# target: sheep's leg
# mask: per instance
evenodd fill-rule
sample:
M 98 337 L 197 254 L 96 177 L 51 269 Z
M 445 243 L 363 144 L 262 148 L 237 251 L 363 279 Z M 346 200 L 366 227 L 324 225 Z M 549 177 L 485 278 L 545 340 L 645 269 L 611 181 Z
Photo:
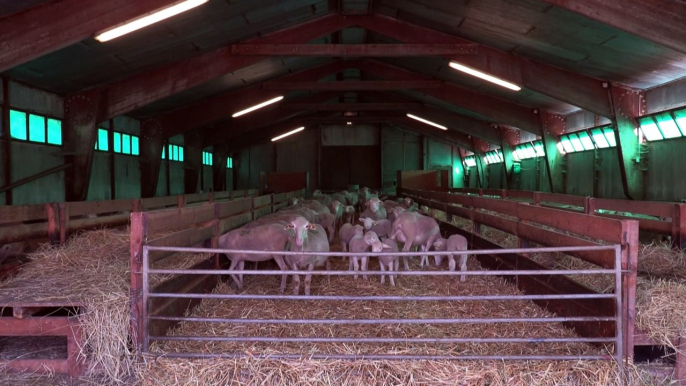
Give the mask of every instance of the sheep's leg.
M 327 271 L 331 271 L 331 263 L 330 259 L 327 259 L 326 262 L 326 269 Z M 330 284 L 331 280 L 331 275 L 327 275 L 327 283 Z
M 423 269 L 425 268 L 425 263 L 426 265 L 427 269 L 429 264 L 428 259 L 428 255 L 422 255 L 421 257 L 420 264 L 420 268 Z M 422 245 L 421 247 L 421 251 L 424 252 L 426 252 L 426 247 Z
M 359 264 L 359 258 L 357 257 L 351 257 L 351 262 L 353 266 L 353 268 L 352 270 L 356 272 L 360 269 Z M 359 275 L 355 274 L 354 277 L 355 280 L 357 280 Z
M 369 256 L 365 256 L 363 257 L 362 258 L 362 265 L 363 279 L 367 281 L 368 277 L 365 273 L 368 271 L 368 266 Z
M 288 268 L 284 260 L 283 256 L 275 256 L 274 259 L 279 267 L 282 271 L 288 270 Z M 280 289 L 280 293 L 284 293 L 287 282 L 287 275 L 283 274 L 285 275 L 282 275 L 282 279 Z
M 305 277 L 305 295 L 308 296 L 310 295 L 310 288 L 312 276 L 311 272 L 313 271 L 314 267 L 314 261 L 312 261 L 309 265 L 308 263 L 307 270 L 311 273 L 308 273 Z
M 397 259 L 394 263 L 394 261 L 390 261 L 388 265 L 389 277 L 389 279 L 391 286 L 395 287 L 395 282 L 394 275 L 393 270 L 394 272 L 394 266 L 398 267 L 397 266 Z
M 238 265 L 238 269 L 239 273 L 237 274 L 239 278 L 241 287 L 244 285 L 244 276 L 243 272 L 245 269 L 245 264 L 246 264 L 245 260 L 241 260 Z
M 436 255 L 434 255 L 435 265 L 435 266 L 440 267 L 442 265 L 442 261 L 444 256 Z
M 298 274 L 294 274 L 293 277 L 294 288 L 293 292 L 295 296 L 299 295 L 300 282 L 300 278 Z M 298 270 L 298 266 L 295 262 L 291 261 L 290 262 L 290 267 L 293 271 L 297 271 Z
M 409 252 L 412 246 L 411 243 L 412 243 L 411 239 L 407 238 L 405 239 L 408 241 L 406 241 L 402 251 L 405 252 Z M 404 267 L 406 271 L 409 271 L 409 262 L 408 264 L 409 257 L 407 256 L 403 256 Z
M 231 276 L 240 291 L 242 288 L 242 284 L 238 276 L 237 275 L 232 273 Z M 233 271 L 239 263 L 240 261 L 236 258 L 235 258 L 231 260 L 231 264 L 229 268 L 230 271 Z
M 386 272 L 385 271 L 384 263 L 380 260 L 379 261 L 380 269 L 382 272 Z M 381 276 L 380 283 L 383 284 L 385 283 L 385 276 L 383 273 Z M 390 275 L 389 273 L 389 277 L 390 279 Z M 392 277 L 390 280 L 392 281 Z
M 460 268 L 462 272 L 466 272 L 467 270 L 467 266 L 468 254 L 462 254 L 460 257 Z M 466 280 L 466 275 L 461 275 L 461 279 L 460 280 L 461 282 L 465 282 Z

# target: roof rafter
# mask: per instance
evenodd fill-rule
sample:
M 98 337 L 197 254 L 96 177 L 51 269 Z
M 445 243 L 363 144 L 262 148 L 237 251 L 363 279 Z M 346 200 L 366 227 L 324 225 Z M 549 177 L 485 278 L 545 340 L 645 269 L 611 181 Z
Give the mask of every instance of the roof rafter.
M 39 5 L 18 13 L 7 16 L 0 19 L 0 72 L 4 71 L 34 59 L 91 37 L 98 32 L 172 4 L 178 0 L 135 0 L 107 1 L 62 0 L 45 2 Z
M 515 83 L 537 92 L 607 117 L 612 115 L 610 104 L 607 95 L 607 90 L 602 87 L 605 82 L 594 78 L 528 59 L 479 44 L 478 54 L 461 56 L 455 60 L 465 65 Z M 386 16 L 372 14 L 361 16 L 356 16 L 356 24 L 362 27 L 405 43 L 417 44 L 424 43 L 453 43 L 457 44 L 472 43 L 471 41 L 414 24 L 405 22 Z

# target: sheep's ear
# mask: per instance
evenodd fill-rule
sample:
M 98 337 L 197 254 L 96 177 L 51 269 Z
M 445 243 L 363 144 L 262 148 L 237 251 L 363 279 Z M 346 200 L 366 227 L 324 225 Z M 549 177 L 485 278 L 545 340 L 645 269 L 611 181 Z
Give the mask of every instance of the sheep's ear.
M 392 246 L 388 245 L 386 242 L 382 242 L 384 248 L 387 248 L 392 249 Z

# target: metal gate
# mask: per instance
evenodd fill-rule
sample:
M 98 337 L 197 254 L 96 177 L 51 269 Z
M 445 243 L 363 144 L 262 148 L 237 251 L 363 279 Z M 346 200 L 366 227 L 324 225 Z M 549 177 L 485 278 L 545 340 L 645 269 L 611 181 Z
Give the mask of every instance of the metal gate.
M 272 295 L 228 294 L 161 293 L 150 292 L 149 275 L 228 275 L 237 272 L 229 270 L 150 269 L 150 254 L 158 251 L 196 253 L 230 253 L 263 254 L 263 251 L 227 250 L 219 249 L 143 246 L 143 299 L 146 306 L 143 314 L 144 332 L 143 353 L 178 358 L 225 358 L 246 357 L 282 359 L 296 359 L 300 358 L 327 359 L 410 360 L 416 359 L 441 360 L 614 360 L 622 367 L 625 356 L 624 342 L 622 290 L 621 245 L 603 246 L 474 250 L 467 251 L 471 255 L 493 255 L 513 253 L 540 253 L 613 250 L 615 258 L 614 269 L 572 270 L 532 270 L 426 271 L 395 271 L 396 276 L 452 276 L 456 275 L 479 276 L 494 276 L 577 275 L 613 275 L 615 282 L 614 293 L 608 294 L 597 293 L 517 295 L 431 296 L 360 296 L 319 295 L 301 296 L 276 294 Z M 148 316 L 150 300 L 155 298 L 284 300 L 295 301 L 319 301 L 323 302 L 352 301 L 402 302 L 413 301 L 439 301 L 454 302 L 487 301 L 605 299 L 613 299 L 615 304 L 614 315 L 605 317 L 589 316 L 530 318 L 468 318 L 396 319 L 250 319 L 205 318 L 176 316 Z M 546 337 L 502 338 L 485 337 L 453 338 L 449 337 L 439 338 L 396 337 L 386 338 L 347 337 L 343 338 L 317 336 L 299 337 L 242 336 L 150 336 L 148 326 L 151 320 L 178 322 L 228 323 L 237 324 L 325 324 L 334 325 L 423 324 L 518 323 L 613 322 L 615 334 L 611 337 Z M 264 354 L 252 355 L 242 352 L 219 353 L 183 352 L 166 353 L 150 351 L 150 342 L 156 340 L 172 340 L 242 342 L 358 343 L 430 343 L 439 345 L 449 343 L 527 343 L 531 344 L 577 342 L 614 344 L 613 355 L 503 355 L 359 355 L 328 353 L 312 355 L 282 354 Z M 456 253 L 444 252 L 347 253 L 342 252 L 309 253 L 307 254 L 334 257 L 367 256 L 371 258 L 384 255 L 403 256 L 416 256 L 420 255 L 443 256 Z M 317 271 L 244 270 L 243 275 L 334 275 L 351 276 L 357 273 L 350 271 Z M 366 275 L 375 276 L 381 275 L 382 271 L 367 271 Z M 281 252 L 282 255 L 298 255 L 302 252 Z

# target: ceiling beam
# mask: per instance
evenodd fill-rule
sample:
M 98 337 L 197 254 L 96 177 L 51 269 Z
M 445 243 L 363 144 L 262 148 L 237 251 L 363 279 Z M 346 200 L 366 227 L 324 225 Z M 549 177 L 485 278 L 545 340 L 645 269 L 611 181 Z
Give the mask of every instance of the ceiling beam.
M 686 3 L 679 0 L 635 0 L 615 1 L 593 0 L 544 0 L 545 2 L 605 24 L 647 40 L 675 50 L 682 53 L 686 53 L 686 29 L 684 29 L 684 15 L 686 15 Z
M 4 71 L 93 36 L 98 32 L 112 27 L 137 17 L 165 7 L 178 0 L 148 0 L 94 1 L 72 0 L 61 0 L 59 1 L 48 1 L 15 14 L 0 18 L 0 72 Z
M 268 57 L 233 57 L 230 52 L 230 45 L 207 53 L 142 73 L 130 77 L 101 87 L 103 94 L 104 105 L 98 115 L 98 122 L 126 113 L 143 106 L 173 95 L 258 62 Z M 351 26 L 353 22 L 350 18 L 336 14 L 325 16 L 246 41 L 252 43 L 268 44 L 305 43 L 317 38 Z
M 467 55 L 455 58 L 449 57 L 465 65 L 501 78 L 545 95 L 582 108 L 603 116 L 610 117 L 612 113 L 604 82 L 601 80 L 528 59 L 503 51 L 479 44 L 478 55 Z M 468 40 L 382 15 L 371 14 L 362 16 L 356 16 L 356 25 L 405 43 L 412 44 L 430 43 L 435 44 L 459 44 L 474 43 Z M 621 7 L 625 2 L 619 2 L 616 6 Z
M 321 111 L 399 111 L 405 111 L 421 109 L 423 107 L 423 103 L 413 102 L 407 103 L 329 103 L 325 104 L 303 103 L 286 103 L 281 105 L 280 108 L 286 110 L 298 110 Z
M 156 121 L 164 129 L 165 137 L 170 137 L 191 130 L 208 125 L 226 118 L 234 113 L 282 95 L 281 92 L 265 90 L 259 84 L 222 94 L 193 103 L 174 110 L 147 118 L 146 121 Z M 343 71 L 352 64 L 344 61 L 334 61 L 277 78 L 286 81 L 316 80 L 323 77 Z
M 478 50 L 477 44 L 467 44 L 236 44 L 231 47 L 231 54 L 236 56 L 317 57 L 414 57 L 476 54 Z
M 457 86 L 445 82 L 442 88 L 436 89 L 423 89 L 422 93 L 434 97 L 492 119 L 499 123 L 511 125 L 523 130 L 537 134 L 541 133 L 538 118 L 534 112 L 534 109 Z M 394 80 L 401 80 L 430 81 L 432 78 L 385 63 L 371 60 L 365 60 L 359 65 L 361 70 L 377 77 Z
M 422 89 L 439 88 L 443 86 L 443 82 L 435 80 L 407 81 L 336 81 L 318 82 L 314 81 L 304 82 L 268 82 L 263 84 L 264 90 L 319 90 L 342 91 L 386 90 Z
M 454 145 L 468 150 L 473 151 L 473 144 L 470 138 L 465 134 L 449 131 L 435 131 L 418 122 L 406 117 L 401 117 L 393 120 L 394 123 L 401 127 L 415 132 L 427 137 L 442 141 L 446 141 Z

